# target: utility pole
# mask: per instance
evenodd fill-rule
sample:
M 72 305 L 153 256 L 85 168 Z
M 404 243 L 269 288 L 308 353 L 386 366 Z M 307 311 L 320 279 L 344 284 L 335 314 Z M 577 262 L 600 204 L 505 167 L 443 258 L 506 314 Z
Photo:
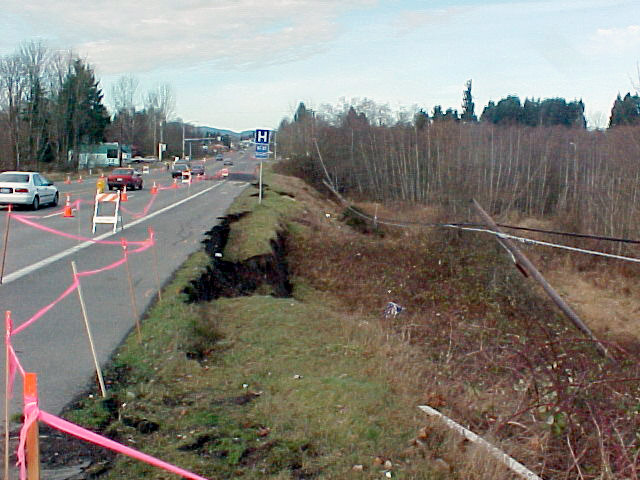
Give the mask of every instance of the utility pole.
M 498 241 L 515 257 L 516 264 L 542 286 L 543 290 L 560 309 L 565 316 L 573 323 L 575 327 L 593 341 L 596 349 L 603 357 L 610 358 L 609 354 L 604 346 L 595 336 L 589 328 L 560 296 L 546 280 L 527 257 L 507 238 L 498 237 Z M 492 230 L 498 233 L 504 233 L 474 198 L 473 205 L 478 213 L 488 227 Z

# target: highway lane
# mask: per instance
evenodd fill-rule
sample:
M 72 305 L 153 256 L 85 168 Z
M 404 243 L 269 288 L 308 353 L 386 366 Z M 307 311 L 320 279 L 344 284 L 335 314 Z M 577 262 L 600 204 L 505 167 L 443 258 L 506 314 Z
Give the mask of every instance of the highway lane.
M 2 310 L 11 310 L 16 328 L 46 305 L 52 302 L 72 283 L 70 260 L 75 261 L 80 271 L 99 269 L 122 258 L 122 248 L 118 245 L 92 244 L 48 264 L 46 259 L 77 245 L 78 241 L 58 237 L 12 221 L 7 259 L 6 281 L 0 288 L 0 303 Z M 142 240 L 148 237 L 148 228 L 152 227 L 156 233 L 159 276 L 163 284 L 189 255 L 200 248 L 205 232 L 217 223 L 237 194 L 246 187 L 247 182 L 207 180 L 175 190 L 160 190 L 146 217 L 136 218 L 125 212 L 126 230 L 110 236 L 109 240 Z M 77 295 L 75 291 L 59 303 L 34 324 L 13 337 L 13 342 L 25 369 L 39 373 L 40 406 L 55 415 L 92 380 L 94 371 Z M 81 278 L 81 282 L 100 362 L 104 365 L 113 351 L 135 324 L 134 308 L 131 303 L 125 268 L 121 267 L 93 276 Z M 138 312 L 142 314 L 154 299 L 157 292 L 152 249 L 129 257 L 135 288 L 135 299 Z M 55 214 L 57 209 L 49 208 L 36 212 L 38 223 L 70 233 L 77 233 L 79 227 L 83 236 L 91 236 L 90 210 L 87 205 L 76 218 L 68 219 Z M 147 206 L 151 195 L 149 179 L 160 181 L 167 187 L 171 182 L 168 172 L 157 171 L 145 177 L 145 189 L 132 193 L 125 206 L 132 212 L 140 212 Z M 61 185 L 61 192 L 72 191 L 78 198 L 93 199 L 93 191 L 85 184 Z M 236 153 L 231 170 L 251 171 L 256 164 L 245 154 Z M 222 167 L 219 162 L 209 161 L 206 168 L 209 174 Z M 39 261 L 44 263 L 36 270 L 25 273 L 25 269 Z M 19 411 L 19 397 L 12 400 L 12 411 Z M 96 236 L 108 230 L 108 226 L 102 226 Z M 20 391 L 21 386 L 19 381 L 15 391 Z

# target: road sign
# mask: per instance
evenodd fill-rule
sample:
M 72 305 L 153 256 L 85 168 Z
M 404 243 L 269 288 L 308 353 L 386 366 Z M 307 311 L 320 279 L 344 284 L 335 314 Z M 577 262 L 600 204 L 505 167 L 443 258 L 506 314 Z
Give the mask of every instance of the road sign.
M 267 144 L 256 144 L 256 152 L 268 152 L 269 150 L 269 145 Z
M 268 158 L 268 152 L 256 152 L 255 155 L 256 158 L 260 159 L 264 159 Z
M 270 130 L 265 130 L 257 129 L 255 132 L 255 143 L 258 144 L 269 144 Z

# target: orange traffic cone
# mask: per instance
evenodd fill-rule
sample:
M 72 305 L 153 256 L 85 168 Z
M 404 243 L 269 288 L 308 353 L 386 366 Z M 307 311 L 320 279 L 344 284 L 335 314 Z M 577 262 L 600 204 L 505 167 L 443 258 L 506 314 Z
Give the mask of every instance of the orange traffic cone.
M 176 189 L 178 188 L 177 179 L 174 178 L 172 187 L 170 188 Z
M 69 218 L 70 217 L 74 217 L 72 210 L 72 208 L 70 202 L 70 197 L 68 194 L 66 197 L 66 201 L 64 209 L 63 217 Z
M 71 184 L 71 182 L 70 175 L 67 175 L 67 177 L 65 181 L 63 182 L 66 184 Z
M 158 188 L 155 181 L 154 180 L 152 187 L 150 191 L 150 193 L 155 195 L 156 194 L 158 193 Z
M 125 184 L 121 193 L 120 201 L 123 202 L 128 202 L 127 189 Z
M 77 183 L 83 183 L 82 175 L 79 175 L 79 179 L 78 179 Z

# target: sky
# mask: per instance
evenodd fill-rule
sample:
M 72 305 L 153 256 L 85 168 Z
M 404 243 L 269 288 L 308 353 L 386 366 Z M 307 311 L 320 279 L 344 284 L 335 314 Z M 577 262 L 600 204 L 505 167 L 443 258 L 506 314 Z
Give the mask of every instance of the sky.
M 590 127 L 605 127 L 616 95 L 640 90 L 640 0 L 165 0 L 104 0 L 96 3 L 83 0 L 1 0 L 0 5 L 0 55 L 12 54 L 24 41 L 43 40 L 50 49 L 73 50 L 93 65 L 107 104 L 112 105 L 112 87 L 123 75 L 132 75 L 139 80 L 139 107 L 147 91 L 169 83 L 176 99 L 175 116 L 189 123 L 237 131 L 277 127 L 283 118 L 291 118 L 300 101 L 312 109 L 353 99 L 370 99 L 379 104 L 388 104 L 393 110 L 432 109 L 435 105 L 461 110 L 462 93 L 469 78 L 478 116 L 488 101 L 506 97 L 583 99 Z

